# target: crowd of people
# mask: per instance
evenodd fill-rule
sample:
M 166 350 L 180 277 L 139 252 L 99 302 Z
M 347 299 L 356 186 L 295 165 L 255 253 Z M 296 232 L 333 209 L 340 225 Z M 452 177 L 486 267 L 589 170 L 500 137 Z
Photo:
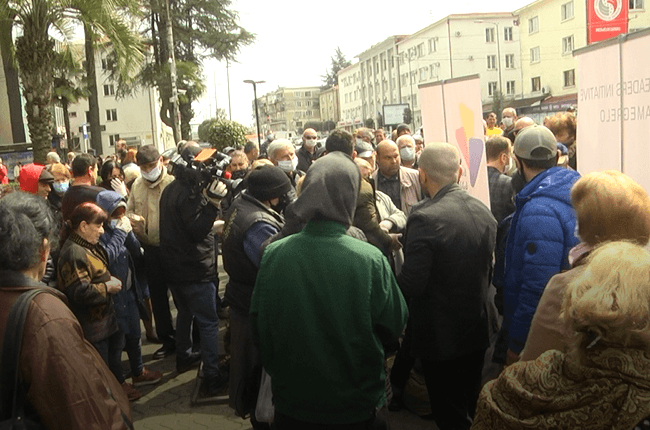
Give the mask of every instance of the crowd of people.
M 153 144 L 130 149 L 120 140 L 114 154 L 101 159 L 86 153 L 68 157 L 65 165 L 53 151 L 44 165 L 28 164 L 18 170 L 20 190 L 0 198 L 0 314 L 5 316 L 20 294 L 41 286 L 49 293 L 37 295 L 29 309 L 19 373 L 32 414 L 48 428 L 132 428 L 129 402 L 140 398 L 139 386 L 160 383 L 162 375 L 143 366 L 141 323 L 148 341 L 161 344 L 152 359 L 175 357 L 178 374 L 202 365 L 200 397 L 229 396 L 230 407 L 256 429 L 388 429 L 389 412 L 405 408 L 409 377 L 419 373 L 425 382 L 431 413 L 421 418 L 433 420 L 439 429 L 605 428 L 626 430 L 647 425 L 650 414 L 650 253 L 644 249 L 650 239 L 650 198 L 643 188 L 622 172 L 608 171 L 580 175 L 576 163 L 576 116 L 563 112 L 538 123 L 506 107 L 499 127 L 496 113 L 489 113 L 484 126 L 490 208 L 459 185 L 463 172 L 459 150 L 449 143 L 425 142 L 424 129 L 413 135 L 407 124 L 398 125 L 387 138 L 384 129 L 333 130 L 321 146 L 316 130 L 305 129 L 298 149 L 290 140 L 268 138 L 260 148 L 254 141 L 216 153 L 192 141 L 180 142 L 173 160 L 164 159 Z M 223 298 L 218 293 L 217 254 L 221 253 L 228 280 Z M 228 315 L 227 351 L 219 351 L 219 328 L 222 315 Z M 6 317 L 0 317 L 0 334 L 7 328 Z M 128 373 L 123 368 L 122 351 L 128 356 Z M 177 312 L 172 318 L 170 294 Z

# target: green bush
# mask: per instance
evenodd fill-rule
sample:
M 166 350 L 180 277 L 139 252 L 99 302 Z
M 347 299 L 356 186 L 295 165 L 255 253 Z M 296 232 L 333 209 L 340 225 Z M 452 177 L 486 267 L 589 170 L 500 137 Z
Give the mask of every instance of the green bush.
M 216 149 L 221 150 L 228 146 L 233 147 L 233 148 L 239 145 L 244 145 L 246 142 L 246 138 L 247 128 L 237 122 L 228 120 L 215 120 L 213 119 L 209 126 L 208 138 L 204 140 L 208 142 Z M 201 139 L 201 131 L 199 127 L 199 136 Z
M 198 137 L 200 142 L 205 142 L 209 141 L 210 131 L 210 127 L 213 122 L 216 122 L 216 119 L 207 119 L 200 124 L 198 128 Z

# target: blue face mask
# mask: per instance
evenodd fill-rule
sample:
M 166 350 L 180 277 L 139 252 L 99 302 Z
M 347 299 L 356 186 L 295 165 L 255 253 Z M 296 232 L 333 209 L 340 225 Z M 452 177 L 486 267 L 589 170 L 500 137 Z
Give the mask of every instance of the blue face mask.
M 52 186 L 55 192 L 59 194 L 63 194 L 68 190 L 69 186 L 69 181 L 64 181 L 66 182 L 53 182 Z

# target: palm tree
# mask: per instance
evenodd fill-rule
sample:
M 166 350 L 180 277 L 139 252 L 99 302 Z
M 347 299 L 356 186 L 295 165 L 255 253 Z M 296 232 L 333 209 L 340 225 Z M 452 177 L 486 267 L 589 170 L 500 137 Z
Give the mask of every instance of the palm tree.
M 135 72 L 141 63 L 142 55 L 141 46 L 137 37 L 126 23 L 126 19 L 136 8 L 124 8 L 126 0 L 2 0 L 0 4 L 0 21 L 3 25 L 18 28 L 20 35 L 16 38 L 15 45 L 6 37 L 2 37 L 0 43 L 2 51 L 11 53 L 11 58 L 17 61 L 22 86 L 29 131 L 34 151 L 34 161 L 43 163 L 51 145 L 52 115 L 52 90 L 54 78 L 55 44 L 52 34 L 57 34 L 63 44 L 73 39 L 75 26 L 80 23 L 85 24 L 97 34 L 102 35 L 110 41 L 118 59 L 116 66 L 126 76 Z M 8 32 L 0 32 L 1 36 Z
M 57 53 L 55 63 L 53 89 L 53 96 L 59 100 L 62 106 L 66 132 L 66 140 L 68 144 L 68 148 L 71 149 L 71 129 L 68 108 L 70 104 L 75 104 L 80 100 L 88 97 L 88 90 L 83 75 L 83 69 L 79 60 L 74 55 L 72 50 L 67 49 Z

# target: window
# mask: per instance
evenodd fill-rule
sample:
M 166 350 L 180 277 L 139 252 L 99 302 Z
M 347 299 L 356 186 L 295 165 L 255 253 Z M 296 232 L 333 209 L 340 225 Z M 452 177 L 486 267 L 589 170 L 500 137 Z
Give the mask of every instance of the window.
M 537 16 L 528 20 L 529 30 L 529 34 L 535 33 L 539 31 L 539 21 Z
M 102 68 L 103 70 L 107 70 L 112 69 L 113 65 L 113 62 L 107 58 L 102 58 L 101 63 L 102 61 Z
M 294 91 L 294 96 L 297 97 L 302 97 L 302 92 L 296 91 L 295 93 Z
M 437 68 L 435 64 L 431 64 L 429 67 L 430 79 L 433 79 L 438 77 Z
M 311 110 L 307 110 L 306 112 L 305 110 L 305 116 L 309 118 L 310 117 L 312 116 L 312 112 Z
M 644 0 L 629 0 L 629 9 L 632 10 L 643 10 L 644 8 Z
M 115 93 L 114 85 L 113 84 L 103 85 L 104 91 L 104 96 L 113 96 Z
M 485 31 L 486 39 L 486 43 L 494 43 L 495 41 L 495 29 L 493 28 L 486 28 Z
M 573 18 L 574 14 L 574 12 L 573 1 L 569 1 L 571 2 L 566 3 L 561 6 L 561 17 L 562 21 L 567 20 Z
M 298 107 L 302 107 L 302 102 L 300 101 L 296 101 L 295 106 Z
M 85 111 L 85 122 L 88 123 L 90 122 L 90 116 L 89 111 Z
M 76 118 L 77 116 L 76 110 L 75 112 L 69 112 L 69 118 Z
M 515 95 L 515 81 L 513 80 L 511 81 L 507 81 L 506 84 L 506 94 L 509 95 Z
M 424 43 L 420 43 L 417 47 L 417 56 L 420 57 L 424 56 Z
M 107 121 L 117 121 L 117 109 L 107 109 L 106 112 L 106 117 Z
M 421 68 L 419 72 L 420 72 L 420 76 L 419 78 L 420 82 L 425 81 L 427 78 L 427 69 L 425 68 Z
M 496 60 L 496 55 L 488 55 L 487 58 L 487 68 L 488 70 L 492 70 L 496 69 L 496 64 L 497 58 Z
M 428 53 L 431 53 L 436 52 L 436 38 L 430 38 L 428 41 Z
M 113 135 L 109 135 L 109 145 L 111 146 L 115 146 L 115 143 L 120 140 L 120 138 L 119 134 L 115 134 Z
M 575 69 L 571 69 L 563 72 L 564 78 L 564 87 L 574 87 L 575 85 Z
M 535 78 L 531 78 L 531 91 L 533 92 L 537 92 L 541 91 L 541 78 L 539 77 L 533 77 Z
M 505 57 L 505 68 L 507 69 L 511 69 L 515 68 L 514 61 L 514 54 L 506 54 Z
M 306 96 L 304 97 L 311 97 L 311 91 L 305 91 L 304 95 Z M 356 73 L 355 76 L 356 78 Z
M 349 101 L 349 96 L 347 92 L 345 95 L 345 102 L 348 103 Z
M 511 27 L 504 27 L 504 41 L 512 41 L 513 39 L 513 28 Z
M 495 81 L 493 82 L 488 82 L 488 94 L 489 96 L 493 96 L 496 94 L 497 88 L 497 82 Z
M 573 41 L 573 35 L 569 36 L 562 39 L 562 50 L 563 54 L 572 54 L 574 44 Z
M 531 63 L 535 63 L 540 61 L 540 49 L 539 47 L 535 47 L 530 50 Z

